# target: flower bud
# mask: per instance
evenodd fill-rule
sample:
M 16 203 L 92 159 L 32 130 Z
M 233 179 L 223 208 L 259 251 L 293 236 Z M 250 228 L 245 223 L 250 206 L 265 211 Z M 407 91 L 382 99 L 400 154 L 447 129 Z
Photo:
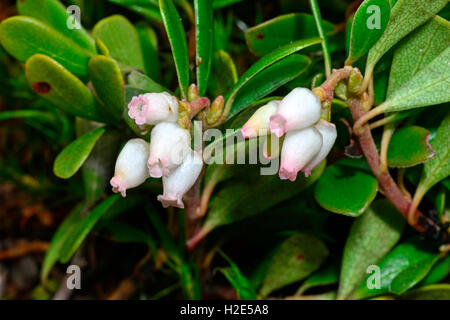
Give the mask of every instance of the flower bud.
M 149 143 L 148 143 L 142 139 L 136 138 L 128 141 L 122 149 L 116 161 L 114 177 L 110 181 L 111 184 L 115 193 L 120 192 L 124 198 L 126 195 L 126 190 L 132 188 L 136 187 L 143 183 L 149 176 L 148 170 L 146 165 L 149 155 Z
M 168 177 L 163 177 L 163 195 L 159 195 L 157 199 L 162 202 L 164 207 L 172 206 L 180 208 L 185 208 L 182 199 L 185 193 L 193 186 L 200 174 L 203 166 L 202 156 L 196 152 L 191 150 L 189 154 L 181 165 L 171 172 Z
M 319 131 L 313 127 L 310 127 L 305 129 L 288 132 L 284 140 L 281 153 L 281 166 L 279 171 L 279 175 L 282 180 L 288 179 L 291 181 L 295 181 L 297 176 L 298 171 L 302 170 L 320 151 L 322 144 L 322 137 Z
M 280 101 L 278 100 L 274 100 L 256 110 L 256 111 L 245 124 L 242 128 L 241 131 L 244 138 L 250 138 L 262 135 L 266 135 L 270 133 L 269 130 L 269 125 L 270 119 L 277 111 Z
M 151 133 L 150 150 L 150 156 L 148 160 L 148 166 L 151 178 L 152 177 L 158 178 L 162 176 L 168 176 L 171 170 L 172 170 L 179 166 L 190 152 L 190 134 L 188 130 L 184 129 L 177 124 L 172 122 L 161 122 L 154 127 Z
M 282 100 L 277 111 L 277 113 L 270 118 L 270 128 L 271 132 L 280 137 L 289 130 L 295 130 L 310 127 L 320 119 L 321 106 L 319 97 L 310 90 L 305 88 L 295 88 Z
M 321 120 L 314 126 L 320 133 L 322 137 L 322 146 L 318 154 L 314 158 L 314 159 L 309 162 L 306 167 L 302 169 L 302 170 L 307 178 L 310 175 L 312 170 L 326 158 L 333 146 L 337 137 L 336 126 L 332 123 L 325 120 Z
M 160 93 L 149 93 L 133 97 L 128 106 L 128 114 L 130 118 L 134 119 L 137 125 L 149 124 L 154 125 L 161 121 L 176 122 L 178 119 L 178 103 L 177 99 L 166 92 Z

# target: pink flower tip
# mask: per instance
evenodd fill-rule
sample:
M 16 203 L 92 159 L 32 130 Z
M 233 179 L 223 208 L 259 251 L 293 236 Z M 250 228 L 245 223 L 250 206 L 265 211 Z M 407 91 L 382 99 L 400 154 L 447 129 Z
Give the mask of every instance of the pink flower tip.
M 110 183 L 112 187 L 112 191 L 115 193 L 121 192 L 122 197 L 126 197 L 126 189 L 127 189 L 123 182 L 118 176 L 114 176 L 110 181 Z
M 165 159 L 159 159 L 155 161 L 154 159 L 149 159 L 148 163 L 149 173 L 151 177 L 156 178 L 166 177 L 169 175 L 170 171 L 168 167 L 167 168 L 168 161 Z
M 250 138 L 251 134 L 251 130 L 252 131 L 248 126 L 246 123 L 241 129 L 242 136 L 245 138 Z
M 134 119 L 137 125 L 141 125 L 145 124 L 147 116 L 148 108 L 147 103 L 148 105 L 148 102 L 144 95 L 140 95 L 132 98 L 131 102 L 129 103 L 128 108 L 129 109 L 128 114 L 130 118 Z
M 184 207 L 184 203 L 179 198 L 175 198 L 162 195 L 157 196 L 157 200 L 161 202 L 164 208 L 166 208 L 170 206 L 173 207 L 175 207 L 183 209 Z
M 295 181 L 297 176 L 297 172 L 295 170 L 286 168 L 287 167 L 281 167 L 279 171 L 279 176 L 281 180 L 285 180 L 288 179 L 293 182 L 294 181 Z
M 279 114 L 276 114 L 272 116 L 271 115 L 270 120 L 269 127 L 272 133 L 279 137 L 283 136 L 287 131 L 286 126 L 286 120 L 283 116 Z

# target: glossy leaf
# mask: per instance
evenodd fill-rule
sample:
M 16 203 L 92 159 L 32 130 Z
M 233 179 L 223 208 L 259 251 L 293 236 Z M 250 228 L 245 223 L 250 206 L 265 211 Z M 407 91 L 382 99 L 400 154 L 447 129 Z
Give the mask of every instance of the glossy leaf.
M 446 278 L 450 273 L 450 256 L 445 256 L 447 257 L 442 258 L 437 262 L 433 266 L 429 273 L 427 275 L 418 285 L 420 287 L 427 285 L 434 284 Z
M 253 78 L 262 71 L 278 61 L 296 52 L 312 45 L 321 43 L 322 40 L 319 38 L 312 38 L 310 39 L 297 41 L 293 43 L 275 50 L 260 59 L 249 68 L 240 78 L 226 98 L 225 110 L 231 110 L 232 106 L 237 95 L 241 88 L 246 84 Z M 228 119 L 239 112 L 240 110 L 233 108 L 233 113 L 230 112 L 227 117 Z
M 120 199 L 120 195 L 116 194 L 109 197 L 103 201 L 92 210 L 73 228 L 71 233 L 64 243 L 61 249 L 61 254 L 60 261 L 64 263 L 68 262 L 90 232 L 102 216 Z
M 431 18 L 443 8 L 447 4 L 447 0 L 435 0 L 431 1 L 417 0 L 399 0 L 392 9 L 389 21 L 384 32 L 380 38 L 370 51 L 367 60 L 367 65 L 366 74 L 371 73 L 376 64 L 385 53 L 413 30 L 421 25 Z
M 297 54 L 293 54 L 275 63 L 258 74 L 244 85 L 239 91 L 230 111 L 231 116 L 238 111 L 242 110 L 254 102 L 266 96 L 288 82 L 292 80 L 307 70 L 311 63 L 311 60 L 305 56 Z
M 448 62 L 450 59 L 450 47 L 449 47 L 439 55 L 424 68 L 416 74 L 406 83 L 392 94 L 388 98 L 383 104 L 379 106 L 379 110 L 385 112 L 399 111 L 438 104 L 450 101 L 450 92 L 446 86 L 450 78 L 450 66 Z
M 314 236 L 306 234 L 297 234 L 284 241 L 272 258 L 259 293 L 262 297 L 266 297 L 273 291 L 303 279 L 319 268 L 329 253 L 327 248 L 323 242 Z
M 379 289 L 375 288 L 369 289 L 365 280 L 351 297 L 356 299 L 365 298 L 390 292 L 390 288 L 393 281 L 400 273 L 420 263 L 430 263 L 431 265 L 437 260 L 438 254 L 429 248 L 422 242 L 416 238 L 412 238 L 397 246 L 390 252 L 386 256 L 378 265 L 380 269 L 381 285 Z
M 395 277 L 391 283 L 390 287 L 390 291 L 395 294 L 399 295 L 404 293 L 411 288 L 421 281 L 428 273 L 431 269 L 433 265 L 438 259 L 437 255 L 434 259 L 424 260 L 426 261 L 421 261 L 410 266 L 406 269 L 402 271 Z
M 429 131 L 419 126 L 408 126 L 396 131 L 390 142 L 388 152 L 388 162 L 390 167 L 410 167 L 424 162 L 432 158 L 435 154 L 435 153 L 429 142 L 431 136 Z
M 431 285 L 409 292 L 401 297 L 402 298 L 409 300 L 450 300 L 450 284 L 434 284 L 436 285 Z
M 317 201 L 323 208 L 332 212 L 356 217 L 362 214 L 374 199 L 377 193 L 378 187 L 378 181 L 372 175 L 360 170 L 340 165 L 336 163 L 326 168 L 321 178 L 318 182 L 315 189 L 315 197 Z
M 81 47 L 88 50 L 93 53 L 96 53 L 94 42 L 90 36 L 72 16 L 61 2 L 57 0 L 19 0 L 17 3 L 17 10 L 20 15 L 31 17 L 43 22 L 71 39 Z
M 83 76 L 87 76 L 87 67 L 88 61 L 92 53 L 80 47 L 66 37 L 49 26 L 33 18 L 22 16 L 16 16 L 4 20 L 0 25 L 0 39 L 1 43 L 6 50 L 19 61 L 24 62 L 35 54 L 42 54 L 47 55 L 61 64 L 71 72 L 77 75 Z
M 190 83 L 189 76 L 189 60 L 187 44 L 185 32 L 179 15 L 172 0 L 159 0 L 159 4 L 165 27 L 169 40 L 171 46 L 179 83 L 183 99 L 186 99 L 188 87 Z
M 195 30 L 196 34 L 196 55 L 197 77 L 197 84 L 200 96 L 204 96 L 206 91 L 211 70 L 213 54 L 213 10 L 211 0 L 194 0 L 196 26 Z
M 114 118 L 119 119 L 121 118 L 124 106 L 124 82 L 118 65 L 115 60 L 105 56 L 98 55 L 91 58 L 88 65 L 90 78 L 98 96 L 103 103 L 108 112 L 112 114 Z
M 148 77 L 143 74 L 136 71 L 133 71 L 129 74 L 128 79 L 128 84 L 131 86 L 145 90 L 149 92 L 158 92 L 156 93 L 167 91 L 165 92 L 170 92 L 170 91 L 154 81 L 154 80 Z
M 367 275 L 366 271 L 368 266 L 378 264 L 384 256 L 388 253 L 401 237 L 405 225 L 405 221 L 398 211 L 386 200 L 380 200 L 374 202 L 361 216 L 356 219 L 352 226 L 344 248 L 339 287 L 338 294 L 338 298 L 343 299 L 347 298 L 361 283 L 365 279 Z
M 383 33 L 388 23 L 391 9 L 388 0 L 365 0 L 358 8 L 352 20 L 352 25 L 349 37 L 349 55 L 345 64 L 351 64 L 356 61 L 368 52 L 372 46 L 376 43 Z
M 157 82 L 161 82 L 160 66 L 158 54 L 158 40 L 155 31 L 151 28 L 145 23 L 141 22 L 141 23 L 136 24 L 136 28 L 139 38 L 142 50 L 146 74 Z
M 141 47 L 136 29 L 126 18 L 120 15 L 114 15 L 103 19 L 98 22 L 93 29 L 92 34 L 95 38 L 99 38 L 109 50 L 111 57 L 115 59 L 120 63 L 126 66 L 136 68 L 140 70 L 145 70 Z
M 109 122 L 110 118 L 106 114 L 104 109 L 95 99 L 93 95 L 87 87 L 76 77 L 61 65 L 51 58 L 45 55 L 37 54 L 30 58 L 25 65 L 25 71 L 27 80 L 31 88 L 42 98 L 50 102 L 55 106 L 71 114 L 92 120 L 103 122 Z
M 78 170 L 82 166 L 84 162 L 88 157 L 98 139 L 104 134 L 105 130 L 104 128 L 99 128 L 83 135 L 75 140 L 70 144 L 57 156 L 55 160 L 53 169 L 56 176 L 66 179 L 72 177 Z
M 248 29 L 245 34 L 247 44 L 252 53 L 258 56 L 262 56 L 280 47 L 302 39 L 314 38 L 319 36 L 317 30 L 315 21 L 312 15 L 301 13 L 293 13 L 280 16 Z M 327 35 L 333 34 L 335 28 L 333 24 L 323 21 L 323 28 Z
M 389 79 L 388 97 L 404 84 L 410 80 L 414 75 L 426 66 L 432 61 L 448 47 L 450 46 L 450 22 L 437 16 L 430 20 L 425 24 L 406 37 L 397 48 L 394 53 Z

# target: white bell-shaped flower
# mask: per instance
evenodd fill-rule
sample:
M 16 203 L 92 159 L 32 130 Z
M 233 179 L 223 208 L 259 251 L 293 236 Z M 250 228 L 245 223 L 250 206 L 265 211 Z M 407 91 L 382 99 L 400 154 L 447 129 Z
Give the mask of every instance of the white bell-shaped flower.
M 265 135 L 269 134 L 269 127 L 270 119 L 277 111 L 278 107 L 280 103 L 280 100 L 273 100 L 267 104 L 257 109 L 256 111 L 245 124 L 241 129 L 242 135 L 246 138 L 250 138 L 258 136 Z
M 186 192 L 193 186 L 200 174 L 203 167 L 203 160 L 201 155 L 196 152 L 191 150 L 189 154 L 181 165 L 171 172 L 168 177 L 163 177 L 163 195 L 160 195 L 156 198 L 162 203 L 165 208 L 169 206 L 184 208 L 184 204 L 182 199 Z
M 337 136 L 336 126 L 332 123 L 325 120 L 321 120 L 314 126 L 320 133 L 322 136 L 322 146 L 319 152 L 312 161 L 308 163 L 306 167 L 302 169 L 302 170 L 307 178 L 310 175 L 312 170 L 326 158 L 333 146 L 336 140 Z
M 128 106 L 128 115 L 133 119 L 137 125 L 145 125 L 143 124 L 154 125 L 162 121 L 169 122 L 176 122 L 178 119 L 178 103 L 177 99 L 166 92 L 160 93 L 148 93 L 133 97 Z
M 296 130 L 306 128 L 311 126 L 320 120 L 321 106 L 319 97 L 310 90 L 306 88 L 295 88 L 286 96 L 282 100 L 275 115 L 271 116 L 269 125 L 271 132 L 280 137 L 288 131 L 291 130 Z
M 318 130 L 313 127 L 291 131 L 287 133 L 283 143 L 281 154 L 281 164 L 279 172 L 279 175 L 282 180 L 287 179 L 291 181 L 296 181 L 297 173 L 301 170 L 318 154 L 322 146 L 322 136 Z
M 136 138 L 128 141 L 122 149 L 116 161 L 114 177 L 110 181 L 111 184 L 115 193 L 120 192 L 124 198 L 126 195 L 126 190 L 132 188 L 136 187 L 143 183 L 149 176 L 149 173 L 147 167 L 147 162 L 149 155 L 149 143 L 148 143 L 142 139 Z
M 176 123 L 172 122 L 161 122 L 156 125 L 151 132 L 150 151 L 150 155 L 148 159 L 148 168 L 151 177 L 159 178 L 163 176 L 169 176 L 170 171 L 181 165 L 183 161 L 188 155 L 190 151 L 190 134 L 188 130 L 184 129 Z

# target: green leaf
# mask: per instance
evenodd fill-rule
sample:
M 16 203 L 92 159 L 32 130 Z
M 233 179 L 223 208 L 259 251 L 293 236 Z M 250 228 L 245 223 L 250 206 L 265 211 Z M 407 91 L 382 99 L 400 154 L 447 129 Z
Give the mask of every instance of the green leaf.
M 299 13 L 293 13 L 280 16 L 248 29 L 245 34 L 247 44 L 251 52 L 258 56 L 262 56 L 280 47 L 291 43 L 298 40 L 318 37 L 319 35 L 317 31 L 316 24 L 313 16 L 309 14 Z M 333 35 L 335 28 L 335 26 L 329 22 L 323 21 L 323 28 L 327 35 Z
M 450 141 L 450 113 L 449 111 L 439 127 L 435 137 L 431 142 L 432 146 L 436 153 L 435 157 L 425 163 L 424 167 L 416 193 L 422 197 L 430 188 L 440 181 L 446 179 L 450 174 L 450 147 L 448 142 Z
M 329 253 L 327 248 L 323 242 L 314 236 L 306 234 L 297 234 L 284 241 L 272 258 L 270 265 L 264 278 L 260 293 L 261 297 L 266 297 L 273 291 L 303 279 L 319 268 Z
M 24 62 L 35 54 L 42 54 L 47 55 L 61 64 L 71 72 L 77 75 L 83 76 L 87 76 L 87 67 L 88 61 L 92 53 L 80 47 L 66 37 L 49 26 L 30 17 L 16 16 L 4 20 L 0 25 L 0 39 L 1 43 L 6 50 L 19 61 Z
M 56 176 L 65 179 L 72 177 L 78 170 L 83 164 L 88 157 L 98 139 L 104 134 L 106 128 L 98 128 L 78 138 L 71 143 L 56 157 L 53 170 Z
M 431 269 L 434 263 L 438 260 L 438 255 L 433 259 L 427 260 L 416 263 L 410 266 L 406 269 L 402 271 L 395 277 L 391 283 L 390 287 L 390 291 L 395 294 L 399 295 L 404 293 L 411 288 L 421 281 L 428 273 Z
M 309 179 L 299 175 L 295 182 L 280 180 L 277 175 L 266 176 L 260 175 L 259 168 L 252 168 L 256 170 L 247 170 L 247 179 L 232 179 L 226 183 L 222 189 L 212 199 L 209 206 L 209 212 L 202 229 L 203 236 L 218 226 L 226 225 L 260 213 L 269 208 L 281 202 L 294 196 L 315 182 L 320 176 L 324 169 L 325 163 L 321 163 L 313 172 Z
M 104 105 L 114 118 L 119 119 L 121 118 L 124 106 L 125 99 L 124 94 L 124 82 L 118 65 L 117 65 L 116 61 L 108 57 L 102 55 L 98 55 L 91 58 L 88 65 L 90 78 L 98 96 Z
M 197 77 L 197 83 L 200 97 L 205 95 L 211 70 L 213 54 L 213 10 L 211 0 L 194 0 L 196 26 L 195 30 L 196 34 L 196 55 Z
M 430 20 L 425 24 L 406 37 L 397 48 L 394 53 L 389 79 L 388 96 L 389 96 L 406 83 L 416 74 L 446 49 L 450 46 L 450 22 L 437 16 Z
M 436 285 L 431 285 L 409 292 L 401 297 L 402 299 L 411 300 L 450 300 L 450 284 L 434 284 Z
M 71 233 L 62 246 L 61 251 L 60 262 L 64 263 L 68 262 L 95 225 L 104 214 L 120 199 L 120 195 L 116 194 L 109 197 L 103 201 L 98 205 L 90 212 L 73 228 Z
M 225 110 L 230 111 L 237 95 L 241 88 L 262 71 L 278 61 L 300 50 L 315 44 L 319 44 L 323 41 L 319 38 L 312 38 L 310 39 L 297 41 L 295 42 L 275 50 L 270 53 L 266 55 L 251 66 L 240 78 L 226 98 Z M 229 112 L 226 119 L 229 119 L 240 111 L 233 107 L 233 113 Z
M 354 16 L 350 33 L 349 42 L 349 55 L 346 61 L 346 64 L 352 64 L 367 53 L 374 44 L 376 43 L 383 33 L 388 23 L 390 14 L 390 5 L 388 0 L 365 0 L 359 7 Z
M 381 112 L 387 112 L 407 110 L 427 106 L 434 105 L 450 101 L 450 90 L 447 90 L 450 77 L 450 66 L 448 62 L 450 59 L 450 47 L 449 47 L 424 68 L 416 74 L 406 83 L 392 94 L 384 103 L 376 108 Z
M 226 51 L 220 50 L 214 54 L 213 61 L 211 76 L 209 81 L 208 90 L 211 94 L 213 96 L 225 95 L 235 84 L 238 80 L 237 68 L 231 57 Z
M 370 297 L 376 295 L 385 294 L 390 292 L 390 288 L 393 281 L 401 272 L 419 263 L 428 261 L 432 265 L 437 260 L 438 254 L 434 252 L 422 242 L 416 238 L 412 238 L 397 246 L 390 252 L 386 256 L 378 265 L 380 269 L 380 275 L 381 285 L 379 289 L 375 288 L 369 290 L 365 280 L 350 298 L 358 299 Z
M 101 20 L 96 24 L 92 32 L 93 38 L 99 38 L 109 50 L 111 57 L 115 59 L 120 63 L 126 66 L 136 68 L 140 70 L 145 70 L 144 62 L 138 35 L 134 26 L 124 17 L 120 15 L 115 15 L 108 17 Z
M 171 46 L 179 83 L 183 99 L 187 99 L 187 92 L 190 81 L 189 78 L 189 60 L 187 44 L 185 33 L 181 19 L 172 1 L 173 0 L 159 0 L 159 4 L 165 27 L 169 40 Z
M 399 0 L 392 9 L 388 24 L 384 32 L 378 41 L 370 50 L 367 60 L 366 75 L 372 74 L 372 72 L 376 64 L 383 55 L 393 46 L 412 31 L 432 17 L 437 13 L 447 4 L 448 0 L 430 0 L 426 1 L 422 0 Z
M 344 248 L 339 287 L 338 294 L 338 299 L 345 299 L 356 289 L 367 276 L 366 270 L 368 266 L 378 264 L 384 256 L 388 253 L 401 237 L 405 223 L 405 221 L 396 209 L 386 200 L 380 200 L 374 202 L 365 212 L 365 213 L 356 219 L 352 226 Z
M 133 71 L 129 74 L 128 79 L 128 84 L 131 86 L 150 92 L 170 92 L 170 91 L 154 81 L 154 80 L 148 77 L 143 74 L 136 71 Z
M 298 76 L 306 71 L 311 64 L 311 60 L 305 56 L 297 54 L 293 54 L 275 63 L 262 71 L 245 84 L 239 91 L 236 97 L 229 114 L 234 114 L 241 111 L 254 102 L 264 97 Z
M 154 30 L 145 23 L 141 22 L 136 25 L 136 29 L 138 33 L 139 38 L 142 50 L 146 74 L 157 82 L 161 82 L 160 65 L 158 55 L 158 41 L 157 36 Z
M 40 277 L 42 282 L 45 283 L 47 282 L 48 275 L 55 264 L 60 258 L 62 254 L 62 248 L 68 237 L 71 237 L 73 229 L 77 226 L 82 219 L 83 212 L 86 208 L 84 204 L 81 203 L 74 207 L 65 219 L 59 226 L 52 238 L 49 249 L 47 250 L 42 264 Z
M 213 8 L 215 9 L 219 9 L 242 1 L 244 0 L 213 0 Z
M 106 114 L 101 105 L 97 102 L 92 94 L 86 86 L 76 77 L 61 65 L 50 57 L 41 54 L 37 54 L 29 58 L 25 66 L 25 71 L 27 80 L 31 88 L 41 97 L 54 105 L 70 114 L 101 122 L 109 122 L 110 118 Z
M 98 228 L 107 230 L 111 235 L 111 241 L 123 243 L 143 243 L 148 245 L 152 247 L 156 247 L 155 241 L 148 232 L 145 232 L 134 226 L 126 223 L 108 220 L 103 220 L 98 223 Z
M 387 158 L 390 167 L 410 167 L 424 162 L 432 158 L 435 154 L 429 142 L 431 136 L 429 131 L 419 126 L 408 126 L 396 131 L 391 140 L 389 146 Z
M 162 21 L 162 18 L 159 10 L 158 1 L 156 0 L 108 0 L 111 2 L 119 5 L 129 9 L 151 20 Z
M 450 256 L 446 256 L 438 261 L 432 268 L 425 278 L 420 282 L 418 286 L 420 287 L 436 283 L 446 278 L 450 273 Z
M 362 214 L 375 198 L 378 188 L 378 181 L 370 174 L 358 169 L 340 165 L 339 162 L 326 168 L 324 173 L 318 182 L 315 189 L 315 196 L 316 200 L 323 208 L 332 212 L 356 217 Z
M 17 3 L 17 9 L 20 15 L 32 17 L 52 27 L 67 37 L 71 39 L 81 47 L 88 50 L 93 53 L 96 53 L 95 45 L 93 40 L 89 35 L 76 20 L 71 20 L 71 14 L 67 12 L 66 8 L 62 5 L 60 1 L 50 0 L 19 0 Z M 74 28 L 67 27 L 72 23 Z
M 218 269 L 227 279 L 231 284 L 236 291 L 239 298 L 245 300 L 257 300 L 257 295 L 254 289 L 251 285 L 249 281 L 242 273 L 237 265 L 228 257 L 222 253 L 222 255 L 227 261 L 230 265 L 230 267 L 224 268 L 220 268 Z
M 328 267 L 322 268 L 315 272 L 303 282 L 302 286 L 299 289 L 296 294 L 296 296 L 303 294 L 307 290 L 314 287 L 330 285 L 339 282 L 339 266 L 336 264 L 330 264 Z
M 0 112 L 0 121 L 4 120 L 15 119 L 32 119 L 40 121 L 49 124 L 55 124 L 56 120 L 55 116 L 51 113 L 46 111 L 36 110 L 10 110 L 8 111 L 4 111 Z

